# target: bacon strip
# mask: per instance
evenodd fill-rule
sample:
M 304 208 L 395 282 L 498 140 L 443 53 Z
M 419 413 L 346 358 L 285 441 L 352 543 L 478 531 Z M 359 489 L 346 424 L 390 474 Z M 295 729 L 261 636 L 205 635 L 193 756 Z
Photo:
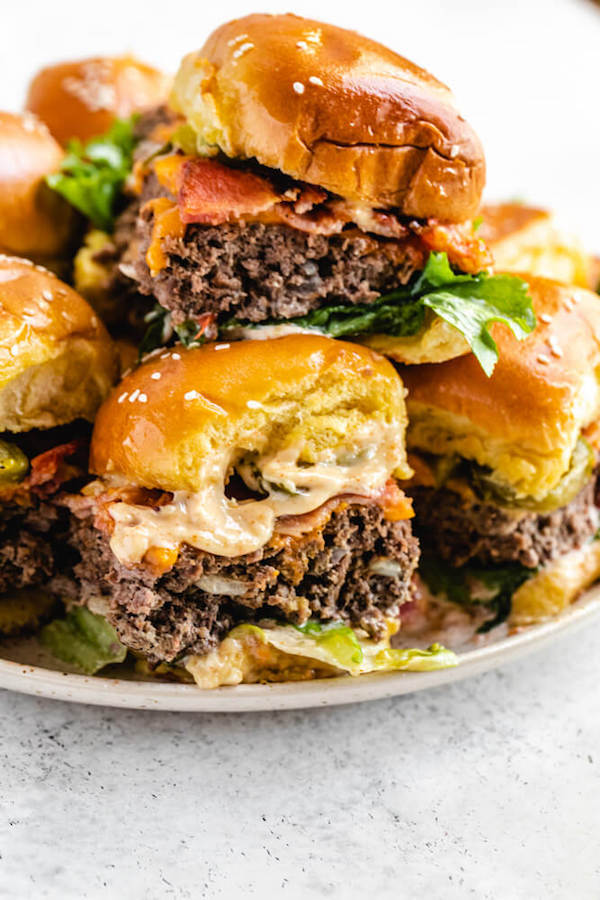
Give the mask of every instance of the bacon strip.
M 451 264 L 466 272 L 475 273 L 491 265 L 492 257 L 484 241 L 477 237 L 470 222 L 459 225 L 444 225 L 432 219 L 425 223 L 402 220 L 393 211 L 366 208 L 329 195 L 323 189 L 300 182 L 292 182 L 290 187 L 280 188 L 263 174 L 233 167 L 211 158 L 193 157 L 175 153 L 155 159 L 151 165 L 159 182 L 172 195 L 172 200 L 161 198 L 149 203 L 168 204 L 177 215 L 177 222 L 169 219 L 166 230 L 172 229 L 179 237 L 187 225 L 196 224 L 216 226 L 235 221 L 283 224 L 301 231 L 329 236 L 340 232 L 349 225 L 357 226 L 362 232 L 404 243 L 408 240 L 418 243 L 424 254 L 429 251 L 446 252 Z M 159 246 L 149 264 L 153 274 L 157 274 L 165 263 Z M 162 220 L 152 243 L 160 245 L 164 229 Z

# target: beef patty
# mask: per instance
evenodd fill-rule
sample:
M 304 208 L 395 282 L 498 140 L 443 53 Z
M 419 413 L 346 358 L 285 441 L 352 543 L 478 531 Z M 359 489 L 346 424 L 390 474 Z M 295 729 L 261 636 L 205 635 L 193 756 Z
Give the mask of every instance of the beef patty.
M 61 534 L 66 537 L 67 527 L 66 511 L 55 508 L 51 503 L 42 502 L 33 508 L 25 510 L 17 506 L 4 506 L 0 512 L 0 593 L 22 588 L 37 586 L 46 583 L 55 570 L 56 556 L 56 541 Z
M 285 225 L 245 224 L 228 224 L 217 226 L 189 225 L 181 238 L 169 236 L 161 242 L 168 261 L 165 268 L 152 278 L 145 259 L 153 227 L 152 211 L 146 208 L 137 217 L 136 233 L 130 242 L 137 247 L 135 260 L 125 251 L 123 270 L 136 280 L 141 293 L 154 296 L 162 306 L 171 311 L 175 324 L 209 312 L 221 318 L 233 317 L 257 323 L 270 318 L 285 319 L 304 315 L 326 302 L 350 304 L 367 303 L 407 282 L 423 263 L 422 252 L 413 246 L 409 237 L 404 243 L 365 235 L 355 229 L 329 236 L 304 232 Z M 125 231 L 121 226 L 119 239 L 123 241 Z
M 593 536 L 598 527 L 598 517 L 595 496 L 597 475 L 590 481 L 568 505 L 550 513 L 525 512 L 500 508 L 488 503 L 465 503 L 457 493 L 449 490 L 417 487 L 410 490 L 415 510 L 415 530 L 423 547 L 456 566 L 465 564 L 472 560 L 484 563 L 500 563 L 517 562 L 526 567 L 536 568 L 584 544 Z
M 73 596 L 77 603 L 105 598 L 106 614 L 126 646 L 145 655 L 153 663 L 171 661 L 186 653 L 205 653 L 214 648 L 230 629 L 240 623 L 273 616 L 299 625 L 311 616 L 323 620 L 340 619 L 377 637 L 384 633 L 386 618 L 397 616 L 400 605 L 410 599 L 411 581 L 420 554 L 409 521 L 389 522 L 378 505 L 340 503 L 323 528 L 295 538 L 276 537 L 260 551 L 233 559 L 216 556 L 185 545 L 174 567 L 168 573 L 156 577 L 145 567 L 120 565 L 110 550 L 108 537 L 93 526 L 92 518 L 73 520 L 71 542 L 82 557 L 74 570 L 78 584 Z

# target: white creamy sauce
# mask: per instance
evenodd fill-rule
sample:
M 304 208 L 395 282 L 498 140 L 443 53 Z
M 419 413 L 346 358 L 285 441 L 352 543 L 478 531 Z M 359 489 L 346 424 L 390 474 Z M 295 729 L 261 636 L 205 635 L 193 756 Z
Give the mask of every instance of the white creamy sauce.
M 227 330 L 227 335 L 236 340 L 270 340 L 286 336 L 292 334 L 320 334 L 321 332 L 317 329 L 304 328 L 298 325 L 282 323 L 274 325 L 238 326 Z
M 201 489 L 194 493 L 175 492 L 171 502 L 158 508 L 121 502 L 112 503 L 108 508 L 115 527 L 110 541 L 112 551 L 123 564 L 139 563 L 151 547 L 178 549 L 182 542 L 215 555 L 234 557 L 256 551 L 265 545 L 274 534 L 278 517 L 302 515 L 313 511 L 335 496 L 347 493 L 376 497 L 401 459 L 403 434 L 399 423 L 387 424 L 375 421 L 367 424 L 360 435 L 353 435 L 352 445 L 325 451 L 316 463 L 310 466 L 298 464 L 302 447 L 291 446 L 274 454 L 262 456 L 253 464 L 264 483 L 269 483 L 269 494 L 265 498 L 238 502 L 225 496 L 225 483 L 230 463 L 210 467 Z

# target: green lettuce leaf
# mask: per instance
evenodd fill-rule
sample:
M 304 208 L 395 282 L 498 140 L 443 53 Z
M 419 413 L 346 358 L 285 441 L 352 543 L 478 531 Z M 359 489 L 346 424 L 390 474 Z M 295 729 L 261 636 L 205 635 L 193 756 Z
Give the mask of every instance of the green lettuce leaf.
M 108 232 L 113 230 L 115 220 L 121 205 L 123 184 L 133 168 L 133 152 L 137 142 L 133 132 L 137 115 L 129 119 L 117 120 L 106 133 L 83 144 L 78 140 L 70 141 L 59 171 L 46 177 L 49 186 L 60 194 L 73 206 L 86 216 L 96 227 Z
M 435 642 L 426 649 L 413 649 L 389 648 L 379 651 L 375 658 L 375 663 L 379 669 L 387 669 L 407 671 L 431 671 L 458 665 L 456 654 Z
M 198 337 L 198 324 L 191 320 L 187 320 L 179 324 L 173 324 L 170 312 L 157 303 L 153 308 L 144 318 L 147 327 L 139 347 L 138 356 L 140 360 L 146 355 L 154 350 L 167 344 L 175 337 L 186 348 L 199 346 L 206 341 L 202 336 Z
M 511 612 L 512 596 L 523 583 L 536 574 L 538 570 L 524 567 L 517 563 L 484 567 L 469 564 L 461 567 L 455 568 L 432 556 L 423 555 L 419 567 L 419 573 L 434 595 L 444 595 L 451 602 L 463 605 L 486 605 L 493 615 L 477 630 L 481 633 L 487 632 L 507 619 Z
M 339 667 L 346 668 L 356 665 L 360 665 L 363 661 L 364 657 L 363 651 L 354 631 L 348 626 L 338 623 L 321 623 L 310 621 L 302 626 L 295 626 L 298 631 L 314 640 L 316 644 L 324 650 Z
M 493 275 L 483 272 L 473 275 L 453 272 L 445 253 L 431 253 L 423 271 L 407 285 L 368 304 L 323 306 L 306 315 L 286 320 L 272 319 L 262 324 L 290 324 L 305 329 L 314 330 L 338 338 L 374 334 L 408 337 L 416 335 L 425 325 L 426 310 L 429 309 L 461 332 L 487 375 L 491 375 L 498 358 L 497 346 L 489 330 L 493 322 L 501 322 L 508 326 L 518 340 L 522 340 L 534 329 L 536 322 L 526 282 L 513 275 Z M 238 327 L 253 327 L 251 323 L 230 320 L 223 324 L 223 331 Z
M 104 617 L 93 613 L 84 607 L 76 607 L 62 619 L 55 620 L 44 627 L 40 633 L 41 642 L 56 658 L 76 666 L 87 674 L 93 675 L 108 664 L 124 662 L 127 650 L 120 642 L 114 629 Z
M 326 623 L 310 620 L 304 626 L 281 625 L 275 622 L 264 621 L 258 625 L 239 625 L 227 636 L 243 640 L 246 635 L 271 645 L 284 653 L 317 660 L 355 676 L 377 671 L 428 671 L 457 665 L 458 659 L 454 653 L 438 644 L 433 645 L 426 649 L 399 649 L 391 648 L 387 637 L 380 641 L 373 641 L 364 633 L 338 622 Z M 197 658 L 193 659 L 190 672 L 198 665 Z

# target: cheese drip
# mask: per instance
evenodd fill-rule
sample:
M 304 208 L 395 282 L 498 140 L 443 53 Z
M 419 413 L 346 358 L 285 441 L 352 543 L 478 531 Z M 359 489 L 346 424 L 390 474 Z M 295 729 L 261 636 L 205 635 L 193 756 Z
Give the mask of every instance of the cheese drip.
M 235 557 L 259 550 L 272 538 L 279 517 L 309 513 L 337 495 L 349 493 L 370 497 L 378 496 L 390 475 L 403 461 L 403 428 L 396 422 L 388 424 L 376 421 L 369 423 L 350 445 L 324 451 L 313 465 L 300 463 L 302 448 L 296 445 L 259 458 L 252 465 L 252 471 L 258 475 L 262 487 L 269 492 L 266 498 L 239 502 L 225 495 L 225 481 L 231 468 L 230 460 L 213 466 L 212 477 L 207 478 L 204 487 L 194 493 L 174 491 L 172 502 L 157 508 L 121 502 L 112 503 L 108 509 L 115 524 L 110 543 L 113 552 L 120 562 L 131 565 L 141 562 L 150 548 L 157 547 L 177 550 L 183 543 L 219 556 Z M 243 472 L 249 464 L 242 462 L 238 467 L 239 473 L 249 481 L 251 477 Z

